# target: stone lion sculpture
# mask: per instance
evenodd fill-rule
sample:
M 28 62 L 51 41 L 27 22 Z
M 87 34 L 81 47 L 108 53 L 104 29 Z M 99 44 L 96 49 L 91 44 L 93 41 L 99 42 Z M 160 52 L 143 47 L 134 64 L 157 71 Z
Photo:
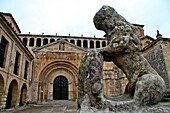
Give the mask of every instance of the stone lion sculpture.
M 81 107 L 81 105 L 87 103 L 91 106 L 98 109 L 107 106 L 106 101 L 110 102 L 110 100 L 104 99 L 103 94 L 102 71 L 102 66 L 103 61 L 111 61 L 124 72 L 129 81 L 128 85 L 126 87 L 125 93 L 128 94 L 137 102 L 141 105 L 148 105 L 157 104 L 162 98 L 165 91 L 166 87 L 165 83 L 161 76 L 153 69 L 145 58 L 142 54 L 141 49 L 142 51 L 141 44 L 139 38 L 135 33 L 135 29 L 133 25 L 126 21 L 126 19 L 117 13 L 114 9 L 109 6 L 103 6 L 95 15 L 93 19 L 95 27 L 99 30 L 105 31 L 105 37 L 108 43 L 106 47 L 90 51 L 83 58 L 79 68 L 79 89 L 78 106 Z

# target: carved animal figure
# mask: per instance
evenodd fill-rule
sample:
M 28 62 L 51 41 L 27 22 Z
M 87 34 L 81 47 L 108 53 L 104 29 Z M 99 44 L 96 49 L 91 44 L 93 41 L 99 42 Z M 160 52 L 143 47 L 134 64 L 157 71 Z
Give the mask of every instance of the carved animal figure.
M 108 6 L 103 6 L 96 14 L 93 19 L 96 28 L 105 32 L 105 36 L 107 40 L 108 44 L 106 47 L 95 50 L 90 51 L 86 53 L 80 64 L 78 78 L 78 99 L 77 103 L 79 108 L 79 113 L 83 113 L 87 112 L 92 113 L 95 111 L 102 110 L 102 109 L 109 110 L 113 109 L 112 100 L 107 99 L 103 97 L 103 90 L 102 71 L 103 61 L 111 61 L 121 69 L 125 74 L 129 81 L 128 86 L 127 84 L 125 93 L 129 94 L 135 101 L 141 105 L 147 105 L 156 104 L 160 101 L 163 96 L 164 92 L 166 88 L 165 83 L 161 76 L 159 76 L 157 72 L 153 69 L 145 58 L 142 54 L 141 49 L 142 51 L 141 44 L 139 38 L 135 33 L 135 29 L 133 25 L 128 22 L 112 8 Z M 114 107 L 115 110 L 119 107 Z
M 155 95 L 161 95 L 161 98 L 165 90 L 165 85 L 164 81 L 158 74 L 150 65 L 147 60 L 146 60 L 142 54 L 141 49 L 141 43 L 138 36 L 135 33 L 135 29 L 133 25 L 128 22 L 112 8 L 108 6 L 103 6 L 96 14 L 94 17 L 94 23 L 96 28 L 105 32 L 105 36 L 108 42 L 108 45 L 104 48 L 98 49 L 99 52 L 103 55 L 104 59 L 104 61 L 113 61 L 113 63 L 119 67 L 125 74 L 129 81 L 129 82 L 126 88 L 126 93 L 128 93 L 133 97 L 135 92 L 135 98 L 138 98 L 142 99 L 140 97 L 136 97 L 137 95 L 139 96 L 141 95 L 137 93 L 138 89 L 135 89 L 135 88 L 137 81 L 140 81 L 140 77 L 144 76 L 148 75 L 149 76 L 147 77 L 143 77 L 146 79 L 144 80 L 147 84 L 142 83 L 141 85 L 137 87 L 137 88 L 141 88 L 143 84 L 145 88 L 146 87 L 150 89 L 150 86 L 146 86 L 148 84 L 147 79 L 151 76 L 154 76 L 153 79 L 157 79 L 154 81 L 158 83 L 156 84 L 161 87 L 158 88 L 162 88 L 162 91 L 160 91 L 152 92 L 156 94 L 152 94 Z M 152 86 L 156 88 L 157 90 L 157 86 Z M 141 92 L 140 93 L 145 93 L 143 92 L 145 91 Z M 152 103 L 156 103 L 158 102 L 154 102 Z M 160 101 L 160 99 L 157 100 Z

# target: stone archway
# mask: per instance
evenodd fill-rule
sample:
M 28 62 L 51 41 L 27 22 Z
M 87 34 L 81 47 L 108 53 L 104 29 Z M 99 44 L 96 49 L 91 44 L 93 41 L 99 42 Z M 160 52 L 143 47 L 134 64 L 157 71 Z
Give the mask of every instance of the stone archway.
M 78 82 L 77 78 L 78 74 L 78 68 L 71 63 L 70 62 L 62 61 L 56 61 L 46 66 L 41 72 L 39 78 L 38 93 L 38 100 L 39 102 L 53 100 L 53 85 L 56 77 L 61 76 L 61 75 L 67 78 L 68 82 L 68 94 L 67 99 L 70 100 L 76 100 L 78 96 L 78 90 L 77 86 Z
M 21 89 L 20 96 L 20 101 L 19 106 L 22 106 L 26 103 L 27 99 L 27 87 L 25 83 L 24 83 Z
M 67 78 L 61 75 L 59 76 L 58 76 L 54 79 L 53 86 L 53 100 L 68 100 L 68 82 Z
M 0 105 L 2 105 L 2 99 L 4 91 L 4 80 L 1 74 L 0 75 Z
M 8 109 L 12 107 L 15 107 L 17 102 L 18 92 L 18 84 L 16 80 L 15 79 L 13 80 L 12 81 L 9 86 L 8 91 L 8 93 L 6 101 L 6 109 Z

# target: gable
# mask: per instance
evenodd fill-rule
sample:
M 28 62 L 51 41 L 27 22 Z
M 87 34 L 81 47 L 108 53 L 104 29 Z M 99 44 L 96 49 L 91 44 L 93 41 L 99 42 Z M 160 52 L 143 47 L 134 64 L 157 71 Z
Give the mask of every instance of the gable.
M 7 13 L 1 13 L 6 20 L 10 25 L 16 33 L 21 33 L 21 32 L 18 25 L 17 24 L 15 20 L 12 15 L 13 14 Z
M 73 44 L 72 44 L 69 42 L 62 39 L 57 41 L 43 46 L 33 49 L 34 52 L 39 52 L 37 51 L 46 52 L 82 52 L 80 53 L 84 52 L 82 53 L 86 52 L 86 50 Z

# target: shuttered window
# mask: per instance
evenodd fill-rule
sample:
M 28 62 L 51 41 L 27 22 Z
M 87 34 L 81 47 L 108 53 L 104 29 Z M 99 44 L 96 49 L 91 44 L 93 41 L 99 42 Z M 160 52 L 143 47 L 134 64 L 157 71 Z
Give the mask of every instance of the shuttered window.
M 28 61 L 26 61 L 25 65 L 24 78 L 25 79 L 27 80 L 28 72 Z
M 0 43 L 0 67 L 4 68 L 5 66 L 4 67 L 5 60 L 7 49 L 7 47 L 9 43 L 6 39 L 2 36 Z
M 19 52 L 17 50 L 16 55 L 14 68 L 14 74 L 18 75 L 20 62 L 20 56 L 21 56 Z

